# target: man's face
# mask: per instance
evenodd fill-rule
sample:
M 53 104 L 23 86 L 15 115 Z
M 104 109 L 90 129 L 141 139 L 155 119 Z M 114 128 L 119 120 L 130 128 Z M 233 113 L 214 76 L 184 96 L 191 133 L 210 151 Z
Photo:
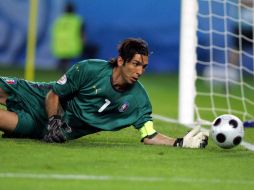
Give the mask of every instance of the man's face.
M 119 64 L 121 71 L 121 73 L 122 77 L 127 84 L 131 84 L 135 83 L 144 72 L 146 67 L 147 67 L 148 63 L 148 56 L 143 55 L 139 54 L 135 54 L 131 60 L 127 62 L 123 63 L 123 60 L 120 56 L 119 60 Z

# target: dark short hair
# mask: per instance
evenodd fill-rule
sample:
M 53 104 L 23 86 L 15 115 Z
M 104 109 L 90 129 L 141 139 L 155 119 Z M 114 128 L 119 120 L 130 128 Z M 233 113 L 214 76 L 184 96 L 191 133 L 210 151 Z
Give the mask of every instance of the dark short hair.
M 135 54 L 139 54 L 143 55 L 148 56 L 149 52 L 148 47 L 148 43 L 142 39 L 138 38 L 128 38 L 119 43 L 118 48 L 118 55 L 124 60 L 124 64 L 125 63 L 129 61 L 133 58 Z M 116 66 L 116 58 L 115 58 L 110 61 L 114 66 Z

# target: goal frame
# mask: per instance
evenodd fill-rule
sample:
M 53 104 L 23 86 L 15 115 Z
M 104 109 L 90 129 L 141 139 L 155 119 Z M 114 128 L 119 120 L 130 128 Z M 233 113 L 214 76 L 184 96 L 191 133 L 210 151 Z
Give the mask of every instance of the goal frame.
M 196 30 L 198 23 L 197 15 L 198 13 L 198 0 L 181 0 L 181 13 L 180 36 L 180 56 L 179 61 L 180 59 L 179 70 L 179 88 L 178 119 L 179 123 L 187 125 L 192 125 L 194 122 L 194 115 L 195 87 L 195 82 L 196 72 L 195 68 L 197 57 L 196 51 L 197 45 L 197 35 Z

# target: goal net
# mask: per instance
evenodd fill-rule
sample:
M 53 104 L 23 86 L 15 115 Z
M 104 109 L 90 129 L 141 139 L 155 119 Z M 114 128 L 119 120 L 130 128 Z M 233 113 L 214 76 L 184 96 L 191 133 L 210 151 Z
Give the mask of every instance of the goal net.
M 186 0 L 182 0 L 182 11 L 181 16 L 187 19 L 191 19 L 190 13 L 186 15 L 187 10 L 190 6 L 183 8 L 185 2 L 185 7 L 187 2 L 192 3 L 192 14 L 196 15 L 187 23 L 192 23 L 196 39 L 191 43 L 195 43 L 195 47 L 184 50 L 182 41 L 186 41 L 186 35 L 184 38 L 184 30 L 190 33 L 191 27 L 186 29 L 183 25 L 184 20 L 181 17 L 181 39 L 180 72 L 180 84 L 179 119 L 181 123 L 190 124 L 194 123 L 201 124 L 209 123 L 215 119 L 218 115 L 229 113 L 237 116 L 243 120 L 247 120 L 254 119 L 254 47 L 253 36 L 254 4 L 253 0 Z M 194 64 L 194 67 L 187 66 L 187 71 L 183 72 L 185 65 L 193 59 L 182 60 L 181 57 L 192 53 L 196 60 L 190 64 Z M 192 92 L 185 91 L 187 85 L 193 86 Z M 191 71 L 190 70 L 194 70 L 191 78 L 187 73 Z M 191 84 L 187 79 L 195 82 Z M 187 106 L 192 108 L 186 109 Z

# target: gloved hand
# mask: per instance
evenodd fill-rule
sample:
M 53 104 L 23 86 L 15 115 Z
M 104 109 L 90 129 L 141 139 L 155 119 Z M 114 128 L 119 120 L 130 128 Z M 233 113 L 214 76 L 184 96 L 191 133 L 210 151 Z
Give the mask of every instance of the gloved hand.
M 174 146 L 188 148 L 204 148 L 206 147 L 208 143 L 208 139 L 209 133 L 207 132 L 203 132 L 201 131 L 199 126 L 198 126 L 194 128 L 182 138 L 177 138 L 174 144 Z
M 61 116 L 57 115 L 54 115 L 49 118 L 47 129 L 48 129 L 48 131 L 46 135 L 45 135 L 43 139 L 45 142 L 52 143 L 64 143 L 67 139 L 66 135 L 67 133 L 71 133 L 72 130 L 71 129 L 66 122 L 62 120 Z

